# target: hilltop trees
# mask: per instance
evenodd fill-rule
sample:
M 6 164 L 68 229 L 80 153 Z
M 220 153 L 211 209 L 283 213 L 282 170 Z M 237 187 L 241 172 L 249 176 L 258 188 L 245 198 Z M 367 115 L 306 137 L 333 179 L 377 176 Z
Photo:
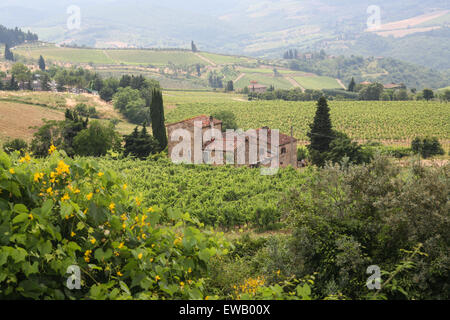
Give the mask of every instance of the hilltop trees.
M 166 130 L 165 125 L 165 121 L 163 101 L 162 94 L 159 89 L 153 89 L 151 97 L 150 112 L 150 116 L 152 125 L 153 137 L 157 140 L 159 144 L 160 150 L 164 150 L 167 146 L 168 142 Z
M 8 46 L 13 46 L 21 44 L 25 42 L 26 41 L 36 41 L 38 40 L 38 36 L 28 31 L 27 33 L 23 32 L 22 30 L 18 28 L 10 29 L 7 28 L 2 25 L 0 25 L 0 43 L 8 44 Z

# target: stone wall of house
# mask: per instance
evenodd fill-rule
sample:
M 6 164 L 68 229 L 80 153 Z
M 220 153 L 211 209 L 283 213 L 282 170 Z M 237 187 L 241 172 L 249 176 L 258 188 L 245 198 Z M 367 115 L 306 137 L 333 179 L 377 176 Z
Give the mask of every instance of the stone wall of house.
M 168 154 L 171 159 L 173 149 L 177 144 L 181 142 L 181 139 L 177 141 L 172 141 L 171 137 L 173 132 L 179 129 L 183 129 L 189 131 L 191 136 L 190 151 L 191 149 L 191 162 L 194 163 L 194 126 L 193 122 L 180 122 L 175 124 L 167 126 L 168 142 Z M 206 126 L 202 128 L 202 138 L 207 130 L 211 129 L 212 127 Z M 214 126 L 214 129 L 221 131 L 222 129 L 222 125 L 223 124 L 219 123 Z M 203 141 L 201 141 L 201 145 L 203 145 Z

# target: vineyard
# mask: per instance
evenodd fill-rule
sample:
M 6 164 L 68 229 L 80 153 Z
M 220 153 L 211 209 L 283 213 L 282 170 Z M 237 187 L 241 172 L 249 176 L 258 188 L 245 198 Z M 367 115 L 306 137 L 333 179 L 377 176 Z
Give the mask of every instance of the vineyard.
M 332 121 L 336 129 L 344 132 L 354 139 L 359 140 L 373 140 L 392 143 L 406 144 L 416 136 L 436 136 L 441 140 L 445 148 L 450 148 L 450 104 L 446 103 L 418 101 L 390 102 L 378 101 L 330 101 L 331 115 Z M 199 114 L 210 114 L 217 110 L 230 110 L 236 115 L 237 123 L 242 129 L 257 128 L 267 125 L 272 128 L 278 128 L 282 132 L 290 132 L 290 126 L 294 126 L 294 136 L 303 142 L 308 140 L 306 134 L 313 119 L 316 108 L 316 102 L 257 101 L 240 101 L 233 95 L 210 93 L 168 92 L 165 98 L 165 104 L 173 106 L 165 112 L 168 123 L 179 121 Z
M 199 166 L 181 166 L 173 164 L 170 159 L 162 158 L 157 161 L 113 160 L 100 160 L 101 165 L 120 172 L 126 176 L 129 184 L 141 197 L 145 206 L 159 206 L 164 212 L 177 210 L 183 213 L 188 212 L 204 223 L 212 226 L 216 225 L 226 229 L 246 225 L 256 228 L 260 228 L 276 224 L 281 218 L 281 212 L 278 205 L 285 191 L 299 187 L 304 181 L 308 174 L 304 172 L 299 172 L 293 169 L 280 170 L 278 174 L 273 176 L 262 176 L 259 170 L 250 170 L 246 168 Z

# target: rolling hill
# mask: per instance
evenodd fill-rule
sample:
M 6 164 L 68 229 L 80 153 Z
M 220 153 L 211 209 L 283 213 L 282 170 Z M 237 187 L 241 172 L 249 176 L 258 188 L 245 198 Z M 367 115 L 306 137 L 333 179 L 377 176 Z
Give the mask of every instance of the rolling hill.
M 67 30 L 68 8 L 75 3 L 67 0 L 57 1 L 3 0 L 0 6 L 0 22 L 11 27 L 20 26 L 38 33 L 42 40 L 58 43 L 73 43 L 99 48 L 127 47 L 164 48 L 170 47 L 189 48 L 190 42 L 194 38 L 200 50 L 276 58 L 280 56 L 286 48 L 297 48 L 303 51 L 324 49 L 333 54 L 352 54 L 368 56 L 382 56 L 395 58 L 432 68 L 450 69 L 448 26 L 450 5 L 446 0 L 412 0 L 408 1 L 366 0 L 346 0 L 342 1 L 322 0 L 277 0 L 231 0 L 227 1 L 213 0 L 209 1 L 197 0 L 190 1 L 172 0 L 162 2 L 155 0 L 80 0 L 74 4 L 81 9 L 81 29 Z M 375 33 L 367 33 L 367 21 L 370 16 L 367 10 L 372 4 L 380 7 L 381 29 Z

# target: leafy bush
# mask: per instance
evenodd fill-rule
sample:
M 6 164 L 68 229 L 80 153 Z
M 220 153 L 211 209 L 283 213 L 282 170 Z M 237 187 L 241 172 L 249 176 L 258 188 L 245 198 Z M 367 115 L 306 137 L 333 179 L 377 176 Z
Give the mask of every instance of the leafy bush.
M 94 118 L 98 117 L 98 115 L 95 107 L 89 107 L 85 104 L 84 103 L 80 103 L 75 106 L 75 111 L 81 116 Z
M 116 170 L 103 171 L 96 162 L 86 159 L 73 160 L 52 148 L 48 159 L 37 161 L 28 156 L 20 159 L 18 153 L 10 156 L 0 152 L 0 299 L 177 299 L 203 299 L 205 290 L 204 282 L 208 274 L 207 264 L 210 258 L 227 253 L 228 244 L 220 235 L 210 231 L 200 232 L 198 223 L 188 215 L 175 211 L 168 217 L 172 223 L 168 226 L 160 225 L 161 212 L 158 207 L 144 207 L 139 197 L 134 196 L 117 175 Z M 68 266 L 78 266 L 81 271 L 81 290 L 70 290 L 66 287 Z
M 430 138 L 424 138 L 422 139 L 418 137 L 417 137 L 412 141 L 411 146 L 411 148 L 415 154 L 419 154 L 424 158 L 428 158 L 435 155 L 444 155 L 444 151 L 439 141 L 436 137 Z
M 228 129 L 233 130 L 237 130 L 238 126 L 236 122 L 236 118 L 235 114 L 231 111 L 225 110 L 221 110 L 223 111 L 217 111 L 212 114 L 213 117 L 217 119 L 222 121 L 222 131 L 224 132 Z
M 107 151 L 111 149 L 115 150 L 119 150 L 121 145 L 121 137 L 115 132 L 113 123 L 104 124 L 105 125 L 96 120 L 91 122 L 88 128 L 83 130 L 76 135 L 73 142 L 73 147 L 77 155 L 86 156 L 95 156 L 97 157 L 106 155 Z
M 403 260 L 402 250 L 411 250 L 421 243 L 424 255 L 415 256 L 411 262 L 415 265 L 414 273 L 398 274 L 396 280 L 400 287 L 405 288 L 405 292 L 385 292 L 387 299 L 448 299 L 450 291 L 450 256 L 448 250 L 450 243 L 450 227 L 448 198 L 450 193 L 449 166 L 425 168 L 416 165 L 405 171 L 393 165 L 385 157 L 379 157 L 369 164 L 361 166 L 341 167 L 337 165 L 320 170 L 301 191 L 292 191 L 284 202 L 292 223 L 293 231 L 290 247 L 291 267 L 299 278 L 319 271 L 314 294 L 323 297 L 341 292 L 352 299 L 367 295 L 365 284 L 367 277 L 365 270 L 370 265 L 377 265 L 383 270 L 392 270 Z
M 23 154 L 24 152 L 28 150 L 28 146 L 27 142 L 22 139 L 12 139 L 14 140 L 9 141 L 3 145 L 3 150 L 9 154 L 15 152 L 13 151 L 18 151 L 22 153 Z

